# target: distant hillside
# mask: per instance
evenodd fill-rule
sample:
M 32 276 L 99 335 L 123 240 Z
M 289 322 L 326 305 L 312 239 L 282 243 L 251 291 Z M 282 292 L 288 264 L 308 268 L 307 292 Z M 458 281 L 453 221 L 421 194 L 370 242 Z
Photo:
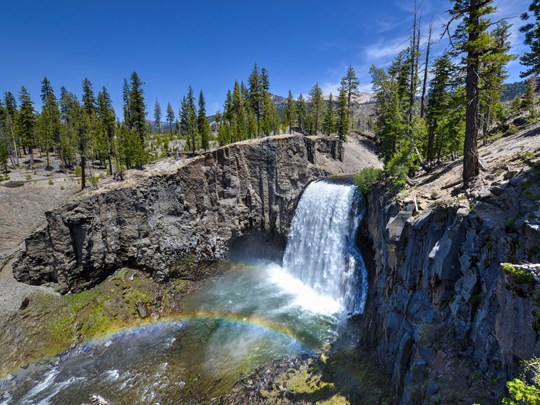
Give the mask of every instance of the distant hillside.
M 353 110 L 358 111 L 372 111 L 372 105 L 375 101 L 376 93 L 358 93 L 357 95 L 353 95 L 352 100 L 353 106 Z M 287 98 L 279 95 L 271 94 L 272 99 L 278 110 L 281 114 L 283 112 L 286 106 L 287 102 Z M 169 131 L 169 122 L 161 122 L 161 129 L 164 131 Z M 210 122 L 215 122 L 215 114 L 207 116 Z M 157 130 L 156 129 L 154 122 L 150 122 L 153 130 Z M 325 97 L 326 101 L 328 99 Z
M 516 97 L 521 96 L 525 93 L 526 87 L 526 83 L 523 81 L 517 82 L 505 84 L 505 85 L 502 91 L 501 98 L 502 101 L 508 101 L 512 100 Z

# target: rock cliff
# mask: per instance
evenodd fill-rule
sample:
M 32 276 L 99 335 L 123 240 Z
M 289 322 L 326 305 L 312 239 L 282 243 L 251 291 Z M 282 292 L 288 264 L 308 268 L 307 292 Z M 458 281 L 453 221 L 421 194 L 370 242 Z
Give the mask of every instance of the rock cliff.
M 257 141 L 235 144 L 215 150 L 183 163 L 171 162 L 158 165 L 123 183 L 117 183 L 84 193 L 71 203 L 46 214 L 47 224 L 26 239 L 24 248 L 12 266 L 16 280 L 31 284 L 58 283 L 63 291 L 77 291 L 92 286 L 101 281 L 119 267 L 127 266 L 148 271 L 158 280 L 171 276 L 197 277 L 198 264 L 224 258 L 231 240 L 251 231 L 262 231 L 279 241 L 285 239 L 301 190 L 314 179 L 330 175 L 332 170 L 327 163 L 343 160 L 343 146 L 340 140 L 326 137 L 280 136 Z
M 505 382 L 520 373 L 520 361 L 540 355 L 539 333 L 540 327 L 540 289 L 538 285 L 538 267 L 530 264 L 540 262 L 540 218 L 539 191 L 540 165 L 520 157 L 514 158 L 502 157 L 490 164 L 475 188 L 464 191 L 456 187 L 441 187 L 448 177 L 437 183 L 431 175 L 419 180 L 421 184 L 396 197 L 379 188 L 369 195 L 366 219 L 366 236 L 372 241 L 374 262 L 370 270 L 370 288 L 367 310 L 360 321 L 361 347 L 376 351 L 380 360 L 391 373 L 394 388 L 403 404 L 436 403 L 499 403 L 504 394 Z M 440 193 L 442 188 L 448 190 L 445 199 L 435 193 L 421 196 L 431 187 Z M 529 146 L 538 147 L 529 139 L 523 139 Z

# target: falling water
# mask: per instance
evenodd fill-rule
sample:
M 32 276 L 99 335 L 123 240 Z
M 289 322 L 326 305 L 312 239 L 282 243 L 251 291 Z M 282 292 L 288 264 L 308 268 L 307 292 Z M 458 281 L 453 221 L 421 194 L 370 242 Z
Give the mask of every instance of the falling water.
M 92 393 L 98 393 L 117 403 L 207 403 L 229 392 L 242 375 L 249 375 L 255 368 L 286 356 L 310 356 L 338 337 L 344 313 L 362 313 L 365 304 L 367 284 L 364 262 L 355 244 L 355 235 L 363 213 L 355 186 L 315 181 L 305 190 L 297 208 L 282 265 L 257 258 L 257 248 L 247 249 L 253 260 L 249 262 L 230 264 L 236 269 L 206 281 L 201 289 L 182 298 L 177 319 L 163 319 L 154 324 L 136 328 L 79 346 L 59 356 L 53 361 L 36 363 L 0 383 L 0 405 L 29 404 L 79 404 L 86 401 Z
M 356 186 L 330 183 L 326 181 L 318 181 L 310 184 L 303 193 L 296 210 L 283 260 L 284 269 L 320 294 L 331 297 L 339 303 L 341 309 L 354 314 L 363 313 L 367 293 L 367 273 L 363 259 L 356 246 L 355 238 L 358 227 L 363 215 L 363 207 L 359 207 Z

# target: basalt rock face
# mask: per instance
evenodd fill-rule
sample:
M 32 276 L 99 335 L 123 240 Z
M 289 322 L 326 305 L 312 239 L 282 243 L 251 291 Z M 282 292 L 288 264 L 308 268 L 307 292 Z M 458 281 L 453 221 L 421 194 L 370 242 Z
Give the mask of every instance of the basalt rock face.
M 79 291 L 94 285 L 123 265 L 149 271 L 157 280 L 171 276 L 197 277 L 198 264 L 224 258 L 227 254 L 228 242 L 251 231 L 262 231 L 279 241 L 285 240 L 300 193 L 311 180 L 330 175 L 327 169 L 317 165 L 318 159 L 343 160 L 342 141 L 330 138 L 311 138 L 299 136 L 286 136 L 248 143 L 234 144 L 206 154 L 183 165 L 173 172 L 155 173 L 138 181 L 87 194 L 79 200 L 46 214 L 47 224 L 27 239 L 23 250 L 12 266 L 16 280 L 31 284 L 58 283 L 64 291 Z
M 381 190 L 373 191 L 368 199 L 368 211 L 366 217 L 367 233 L 372 241 L 375 262 L 370 275 L 370 290 L 365 313 L 359 322 L 362 347 L 374 350 L 392 376 L 392 382 L 402 404 L 437 403 L 500 403 L 507 380 L 516 377 L 520 370 L 520 361 L 540 355 L 539 333 L 539 288 L 533 277 L 515 278 L 500 263 L 539 262 L 540 230 L 538 223 L 538 203 L 519 195 L 519 187 L 510 185 L 492 195 L 489 190 L 470 203 L 467 199 L 439 205 L 434 204 L 418 214 L 414 201 L 402 202 L 392 200 Z

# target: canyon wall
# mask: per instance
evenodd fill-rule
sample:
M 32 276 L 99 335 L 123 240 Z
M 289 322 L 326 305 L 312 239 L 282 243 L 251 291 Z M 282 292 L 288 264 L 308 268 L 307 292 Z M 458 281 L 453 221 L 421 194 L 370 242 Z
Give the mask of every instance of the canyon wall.
M 47 224 L 26 239 L 24 248 L 12 266 L 16 280 L 31 284 L 58 283 L 62 291 L 79 291 L 94 285 L 122 266 L 129 266 L 150 272 L 157 280 L 171 277 L 196 277 L 200 264 L 227 257 L 228 242 L 251 231 L 262 231 L 281 244 L 285 240 L 300 193 L 310 181 L 332 174 L 331 163 L 343 160 L 343 144 L 339 139 L 326 137 L 280 136 L 252 142 L 245 142 L 223 147 L 181 164 L 160 162 L 158 166 L 127 180 L 84 193 L 71 203 L 46 214 Z
M 458 196 L 445 203 L 438 201 L 419 210 L 413 198 L 395 198 L 379 188 L 369 195 L 365 231 L 373 246 L 374 262 L 371 266 L 369 295 L 366 312 L 360 320 L 361 339 L 360 346 L 365 350 L 373 350 L 392 376 L 393 387 L 403 404 L 435 403 L 498 403 L 503 395 L 506 381 L 518 375 L 521 361 L 540 354 L 539 334 L 540 326 L 540 293 L 534 268 L 524 271 L 501 263 L 538 263 L 540 259 L 540 211 L 537 200 L 522 194 L 522 185 L 535 179 L 538 174 L 526 173 L 521 176 L 470 194 Z

